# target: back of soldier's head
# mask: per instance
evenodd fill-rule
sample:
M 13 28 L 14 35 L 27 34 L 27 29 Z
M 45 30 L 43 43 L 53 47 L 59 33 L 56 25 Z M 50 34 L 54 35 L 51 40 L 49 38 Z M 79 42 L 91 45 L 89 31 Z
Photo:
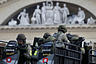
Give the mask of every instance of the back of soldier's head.
M 53 42 L 56 41 L 56 38 L 51 36 L 47 38 L 46 41 L 48 42 L 49 41 Z
M 44 44 L 45 42 L 45 38 L 39 38 L 38 43 L 40 44 Z
M 78 40 L 78 37 L 72 37 L 71 40 L 73 41 Z
M 67 31 L 67 29 L 65 25 L 61 25 L 58 27 L 58 31 L 62 31 L 64 33 L 68 32 Z
M 75 34 L 74 34 L 71 36 L 79 38 L 79 35 Z
M 77 43 L 78 39 L 78 37 L 75 37 L 75 36 L 71 38 L 70 41 L 70 42 L 74 44 Z
M 47 39 L 50 35 L 51 37 L 51 34 L 49 33 L 45 33 L 43 36 L 43 38 Z

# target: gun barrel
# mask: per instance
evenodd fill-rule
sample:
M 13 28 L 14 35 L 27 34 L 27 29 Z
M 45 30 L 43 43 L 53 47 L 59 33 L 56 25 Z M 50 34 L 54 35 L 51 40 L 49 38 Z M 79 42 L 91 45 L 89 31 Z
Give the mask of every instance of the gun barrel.
M 9 42 L 3 41 L 0 40 L 0 42 L 7 43 Z

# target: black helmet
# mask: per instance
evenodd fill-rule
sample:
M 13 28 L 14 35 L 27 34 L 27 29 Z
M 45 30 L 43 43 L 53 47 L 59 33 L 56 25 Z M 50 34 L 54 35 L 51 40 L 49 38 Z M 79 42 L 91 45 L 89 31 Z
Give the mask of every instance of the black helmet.
M 39 44 L 44 44 L 45 42 L 45 38 L 40 38 L 38 41 Z
M 67 31 L 67 29 L 65 25 L 61 25 L 58 27 L 58 31 L 62 31 L 64 33 L 68 32 Z
M 79 38 L 74 36 L 74 37 L 71 38 L 72 42 L 74 40 L 78 40 Z
M 74 34 L 71 36 L 78 37 L 79 39 L 79 35 L 75 34 Z
M 56 38 L 51 36 L 47 38 L 46 41 L 52 41 L 52 42 L 56 40 Z
M 49 33 L 45 33 L 43 36 L 43 38 L 47 39 L 50 35 L 51 37 L 51 34 Z
M 19 40 L 17 39 L 26 40 L 26 38 L 24 34 L 18 34 L 17 38 L 15 39 Z

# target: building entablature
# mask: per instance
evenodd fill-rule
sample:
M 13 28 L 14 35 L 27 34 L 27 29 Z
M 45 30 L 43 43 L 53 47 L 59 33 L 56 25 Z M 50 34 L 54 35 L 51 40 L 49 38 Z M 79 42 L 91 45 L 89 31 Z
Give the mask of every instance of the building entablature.
M 52 29 L 57 29 L 59 25 L 50 25 L 48 26 L 48 25 L 38 25 L 37 27 L 36 25 L 30 25 L 28 26 L 27 24 L 26 26 L 0 26 L 0 30 L 21 30 L 22 29 L 22 30 L 46 30 L 46 29 L 52 30 Z M 70 32 L 70 30 L 73 30 L 73 31 L 78 31 L 79 29 L 80 31 L 86 31 L 87 30 L 87 31 L 90 31 L 91 30 L 91 31 L 96 31 L 96 25 L 65 25 Z M 81 29 L 82 29 L 82 30 Z M 84 29 L 84 30 L 83 29 Z

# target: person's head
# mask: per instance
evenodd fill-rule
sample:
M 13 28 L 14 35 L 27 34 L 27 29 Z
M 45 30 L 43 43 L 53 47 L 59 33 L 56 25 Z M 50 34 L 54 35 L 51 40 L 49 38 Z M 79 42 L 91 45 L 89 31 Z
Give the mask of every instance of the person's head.
M 57 1 L 56 6 L 59 6 L 59 2 L 58 3 Z
M 43 6 L 45 6 L 45 3 L 43 3 Z
M 26 12 L 26 9 L 23 9 L 23 12 Z
M 63 4 L 64 7 L 66 7 L 66 4 Z
M 39 7 L 41 6 L 37 5 L 37 9 L 39 9 Z
M 92 16 L 91 15 L 90 19 L 93 20 Z
M 51 36 L 46 39 L 47 43 L 48 41 L 55 42 L 56 40 L 56 38 Z
M 71 38 L 71 42 L 74 43 L 76 43 L 78 41 L 79 37 L 77 34 L 71 35 L 74 37 Z
M 79 38 L 79 35 L 75 34 L 74 34 L 71 36 Z
M 49 6 L 51 6 L 50 2 L 48 5 Z
M 18 42 L 18 44 L 22 44 L 21 45 L 26 43 L 26 38 L 24 34 L 18 34 L 17 38 L 16 39 Z
M 11 21 L 14 21 L 14 19 L 11 19 Z
M 80 11 L 81 9 L 79 6 L 78 10 Z
M 68 32 L 67 31 L 67 29 L 65 25 L 61 25 L 58 27 L 58 31 L 62 31 L 64 33 Z
M 45 33 L 43 36 L 43 38 L 47 39 L 50 35 L 51 37 L 51 34 L 49 33 Z
M 45 38 L 40 38 L 38 41 L 39 44 L 44 44 L 45 42 Z
M 78 37 L 75 37 L 75 36 L 71 38 L 71 41 L 75 41 L 78 40 Z

